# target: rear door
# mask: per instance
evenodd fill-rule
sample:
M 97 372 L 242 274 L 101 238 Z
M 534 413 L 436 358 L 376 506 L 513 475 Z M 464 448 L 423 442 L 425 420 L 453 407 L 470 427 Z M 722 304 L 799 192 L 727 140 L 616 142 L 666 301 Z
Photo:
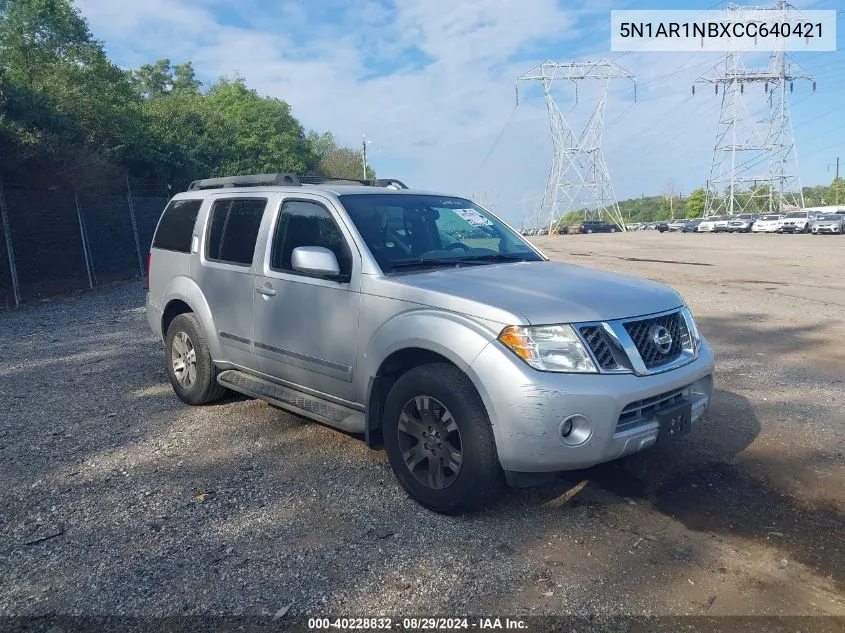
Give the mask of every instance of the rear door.
M 256 272 L 253 295 L 255 352 L 262 372 L 302 388 L 348 402 L 355 400 L 353 377 L 356 362 L 359 307 L 360 303 L 360 255 L 346 226 L 337 218 L 331 201 L 315 194 L 302 193 L 284 198 L 272 221 L 260 268 Z M 294 249 L 301 246 L 321 246 L 333 251 L 338 259 L 341 275 L 335 278 L 301 273 L 292 269 L 291 256 Z
M 192 275 L 202 290 L 210 310 L 225 357 L 214 360 L 231 362 L 249 369 L 258 370 L 252 347 L 252 323 L 254 264 L 256 244 L 263 216 L 268 203 L 268 197 L 253 195 L 224 195 L 210 197 L 211 205 L 201 240 L 202 246 L 198 269 Z

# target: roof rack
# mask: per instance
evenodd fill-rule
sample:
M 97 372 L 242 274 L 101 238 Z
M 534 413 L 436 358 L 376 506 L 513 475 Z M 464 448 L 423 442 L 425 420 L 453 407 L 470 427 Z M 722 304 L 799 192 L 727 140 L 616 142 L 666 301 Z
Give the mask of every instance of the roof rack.
M 324 184 L 369 186 L 399 189 L 409 189 L 401 180 L 393 179 L 361 180 L 357 179 L 316 176 L 300 176 L 290 173 L 272 173 L 268 174 L 259 174 L 210 178 L 192 181 L 188 187 L 188 191 L 207 189 L 269 185 L 292 186 L 300 186 L 304 184 Z

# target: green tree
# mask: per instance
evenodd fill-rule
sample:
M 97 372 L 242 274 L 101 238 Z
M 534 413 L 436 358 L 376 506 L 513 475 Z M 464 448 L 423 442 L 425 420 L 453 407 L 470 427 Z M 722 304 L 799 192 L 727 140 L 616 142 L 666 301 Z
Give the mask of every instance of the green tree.
M 173 67 L 171 86 L 171 93 L 176 94 L 199 94 L 202 82 L 197 79 L 191 62 L 187 61 L 182 64 Z
M 202 83 L 196 79 L 195 72 L 190 61 L 172 67 L 170 59 L 162 58 L 151 64 L 145 64 L 130 73 L 132 84 L 139 95 L 144 99 L 156 98 L 171 94 L 198 94 Z
M 355 149 L 338 146 L 332 134 L 328 132 L 321 134 L 311 131 L 308 135 L 307 139 L 317 156 L 319 160 L 316 170 L 317 175 L 338 178 L 363 179 L 363 163 L 361 153 Z M 372 180 L 376 178 L 376 173 L 368 163 L 367 168 L 366 179 Z
M 0 170 L 24 180 L 40 173 L 51 173 L 50 182 L 63 179 L 82 185 L 114 174 L 116 162 L 132 159 L 134 145 L 142 128 L 137 119 L 133 93 L 125 74 L 108 60 L 100 43 L 93 39 L 83 18 L 69 0 L 0 0 L 0 65 L 3 69 L 4 114 L 0 122 L 0 137 L 17 151 L 0 155 Z
M 306 138 L 301 124 L 290 114 L 290 106 L 282 100 L 259 96 L 255 90 L 248 89 L 243 78 L 238 77 L 234 79 L 221 78 L 204 97 L 210 107 L 219 113 L 234 134 L 234 142 L 227 148 L 222 161 L 215 171 L 219 174 L 258 173 L 282 171 L 302 174 L 311 173 L 317 166 L 318 158 L 311 145 Z
M 833 180 L 829 189 L 826 199 L 827 204 L 831 205 L 836 204 L 845 204 L 845 181 L 841 178 Z
M 704 212 L 706 200 L 706 195 L 703 188 L 698 188 L 693 190 L 686 202 L 686 218 L 697 218 L 702 216 Z

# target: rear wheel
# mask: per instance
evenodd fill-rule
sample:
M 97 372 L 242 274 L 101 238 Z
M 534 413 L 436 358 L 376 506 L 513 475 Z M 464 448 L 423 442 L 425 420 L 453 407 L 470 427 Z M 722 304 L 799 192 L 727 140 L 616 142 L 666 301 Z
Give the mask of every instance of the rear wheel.
M 461 371 L 448 363 L 434 363 L 412 369 L 398 379 L 388 395 L 384 410 L 383 427 L 384 441 L 392 469 L 403 487 L 420 504 L 439 513 L 454 514 L 477 509 L 496 497 L 503 486 L 503 474 L 498 461 L 492 430 L 484 407 L 473 385 Z
M 204 405 L 218 400 L 228 391 L 217 382 L 218 371 L 212 360 L 201 325 L 193 313 L 177 315 L 169 325 L 165 339 L 168 376 L 175 393 L 183 402 L 193 405 Z

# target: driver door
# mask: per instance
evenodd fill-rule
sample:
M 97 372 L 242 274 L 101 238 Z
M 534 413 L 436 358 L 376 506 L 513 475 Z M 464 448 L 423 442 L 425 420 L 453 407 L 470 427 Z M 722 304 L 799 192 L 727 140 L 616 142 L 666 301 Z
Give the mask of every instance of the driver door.
M 253 300 L 255 349 L 261 372 L 298 387 L 349 402 L 355 399 L 353 376 L 356 367 L 358 317 L 360 302 L 360 256 L 347 230 L 334 216 L 330 201 L 317 195 L 299 194 L 283 200 L 272 221 L 272 228 L 263 253 L 263 260 L 256 271 Z M 301 246 L 318 246 L 328 248 L 338 259 L 341 275 L 333 278 L 294 271 L 290 261 L 293 250 Z

